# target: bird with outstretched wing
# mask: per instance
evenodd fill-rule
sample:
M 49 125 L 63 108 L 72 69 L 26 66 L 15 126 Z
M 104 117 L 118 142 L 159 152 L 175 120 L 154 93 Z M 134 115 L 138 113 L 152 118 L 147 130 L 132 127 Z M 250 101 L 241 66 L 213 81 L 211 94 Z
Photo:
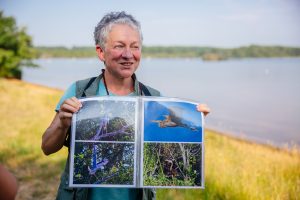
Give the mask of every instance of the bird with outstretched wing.
M 181 122 L 184 120 L 179 116 L 182 116 L 182 109 L 180 108 L 175 107 L 171 108 L 167 108 L 169 113 L 169 115 L 163 115 L 165 119 L 161 120 L 152 120 L 152 122 L 157 123 L 160 128 L 173 127 L 180 127 L 187 128 L 193 131 L 197 131 L 198 130 L 194 127 L 190 126 L 185 123 Z

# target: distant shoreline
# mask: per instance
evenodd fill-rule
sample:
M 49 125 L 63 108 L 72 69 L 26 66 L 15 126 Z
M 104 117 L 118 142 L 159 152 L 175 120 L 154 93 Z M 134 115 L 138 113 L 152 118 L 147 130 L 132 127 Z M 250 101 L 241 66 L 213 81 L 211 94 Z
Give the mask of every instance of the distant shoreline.
M 208 47 L 186 46 L 143 46 L 142 53 L 144 58 L 200 58 L 206 61 L 217 61 L 238 58 L 263 58 L 286 57 L 300 57 L 300 47 L 271 46 L 250 45 L 236 48 L 226 48 Z M 83 58 L 96 57 L 95 47 L 75 47 L 69 48 L 61 46 L 53 47 L 45 47 L 41 46 L 35 48 L 37 52 L 37 58 L 57 58 L 61 57 L 70 58 Z

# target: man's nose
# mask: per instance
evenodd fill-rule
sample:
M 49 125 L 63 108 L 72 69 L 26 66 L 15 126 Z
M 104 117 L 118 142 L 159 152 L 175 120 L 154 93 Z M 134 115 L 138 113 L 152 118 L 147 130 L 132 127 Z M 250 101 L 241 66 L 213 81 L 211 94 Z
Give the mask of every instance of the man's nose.
M 122 57 L 127 58 L 132 58 L 133 56 L 133 55 L 130 49 L 128 48 L 124 49 L 124 51 L 122 53 Z

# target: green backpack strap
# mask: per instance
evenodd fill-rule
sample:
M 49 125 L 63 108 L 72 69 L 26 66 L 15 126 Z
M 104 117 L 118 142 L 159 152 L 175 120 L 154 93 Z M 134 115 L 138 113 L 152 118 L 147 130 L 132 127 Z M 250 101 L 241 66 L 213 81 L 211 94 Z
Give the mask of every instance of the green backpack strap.
M 79 98 L 86 97 L 95 96 L 99 86 L 100 81 L 102 77 L 102 74 L 98 75 L 100 76 L 89 78 L 84 80 L 80 80 L 76 82 L 76 97 Z
M 82 94 L 81 97 L 86 97 L 86 92 L 85 94 L 86 91 L 91 85 L 95 80 L 97 77 L 92 77 L 89 81 L 84 89 Z
M 150 92 L 146 86 L 140 82 L 139 81 L 139 85 L 140 89 L 144 95 L 145 96 L 152 96 Z
M 99 76 L 95 77 L 94 77 L 80 81 L 77 82 L 76 87 L 76 94 L 77 98 L 83 97 L 94 96 L 96 95 L 96 92 L 97 87 L 99 83 L 99 82 L 103 76 L 105 70 L 103 69 L 102 68 L 102 72 Z M 135 83 L 136 81 L 138 85 L 138 88 L 140 92 L 140 95 L 149 96 L 158 96 L 159 92 L 154 89 L 144 85 L 144 84 L 138 81 L 137 81 L 135 73 L 134 75 L 133 73 L 132 77 Z M 95 93 L 95 94 L 91 94 L 94 93 Z

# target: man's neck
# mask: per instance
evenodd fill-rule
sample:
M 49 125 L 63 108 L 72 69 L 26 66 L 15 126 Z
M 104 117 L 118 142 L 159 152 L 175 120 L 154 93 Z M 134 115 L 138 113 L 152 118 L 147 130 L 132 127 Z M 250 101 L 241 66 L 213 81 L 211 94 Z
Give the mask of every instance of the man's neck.
M 107 90 L 112 93 L 122 96 L 127 95 L 133 92 L 134 90 L 134 82 L 132 78 L 133 77 L 123 78 L 118 78 L 112 75 L 106 70 L 104 73 Z

